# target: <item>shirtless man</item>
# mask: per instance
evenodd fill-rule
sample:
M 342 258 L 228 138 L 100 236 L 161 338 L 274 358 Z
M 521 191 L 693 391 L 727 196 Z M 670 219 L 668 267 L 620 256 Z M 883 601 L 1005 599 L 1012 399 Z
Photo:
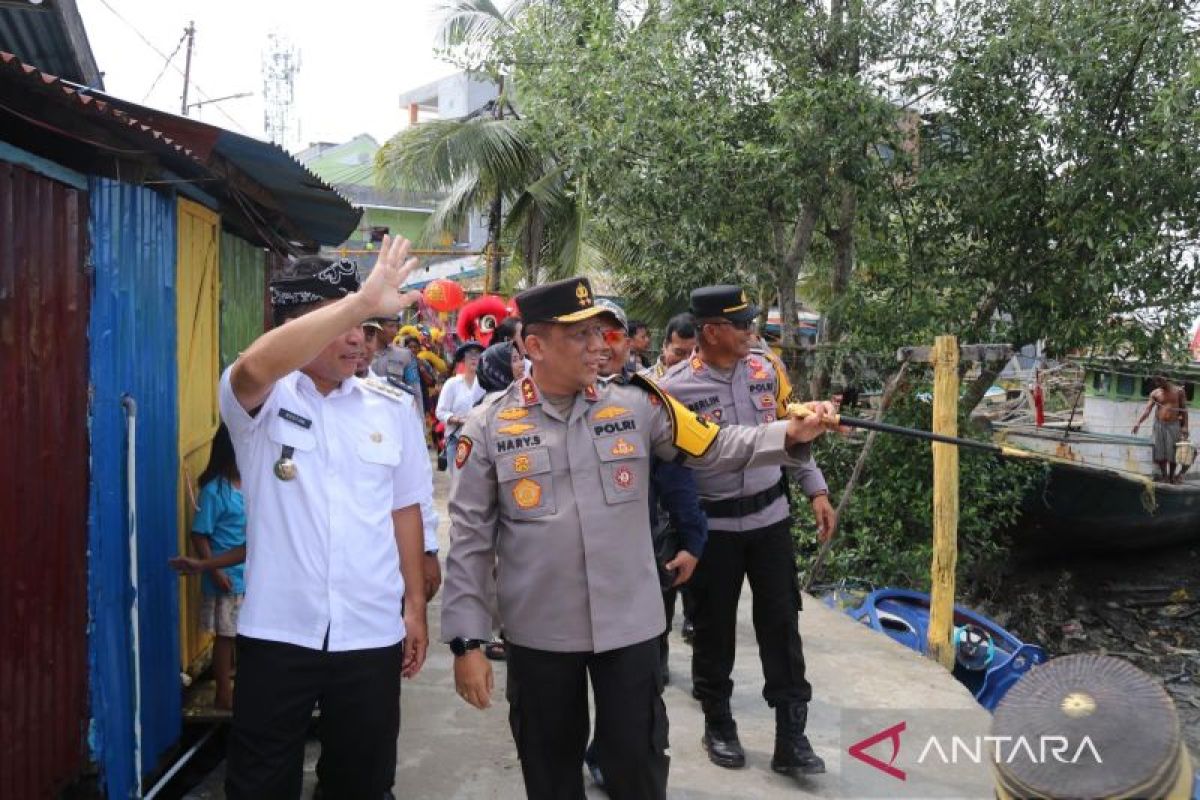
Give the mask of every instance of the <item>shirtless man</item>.
M 1177 442 L 1188 438 L 1188 424 L 1187 401 L 1185 390 L 1162 375 L 1157 375 L 1154 380 L 1157 386 L 1151 393 L 1148 403 L 1131 431 L 1136 435 L 1142 422 L 1155 410 L 1153 434 L 1153 459 L 1161 474 L 1162 479 L 1169 483 L 1181 482 L 1186 466 L 1176 475 L 1175 447 Z

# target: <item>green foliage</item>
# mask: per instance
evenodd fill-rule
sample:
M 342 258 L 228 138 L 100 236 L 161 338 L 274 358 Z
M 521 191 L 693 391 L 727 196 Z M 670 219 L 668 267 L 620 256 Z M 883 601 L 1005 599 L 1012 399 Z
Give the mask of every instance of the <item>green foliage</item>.
M 964 341 L 1047 342 L 1052 349 L 1127 347 L 1148 358 L 1186 341 L 1181 333 L 1198 312 L 1200 216 L 1200 75 L 1195 4 L 1120 0 L 1098 5 L 1087 0 L 967 0 L 950 8 L 918 2 L 801 4 L 751 0 L 684 0 L 631 4 L 578 0 L 526 4 L 491 49 L 491 63 L 512 72 L 533 135 L 574 175 L 588 175 L 591 226 L 624 245 L 617 274 L 631 294 L 648 303 L 673 303 L 699 282 L 735 280 L 788 309 L 798 286 L 825 313 L 827 342 L 881 351 L 951 332 Z
M 818 582 L 829 583 L 844 579 L 862 579 L 880 586 L 889 585 L 928 591 L 932 548 L 933 463 L 930 443 L 895 435 L 879 434 L 842 520 L 836 540 Z M 960 449 L 960 496 L 958 582 L 978 594 L 987 594 L 1010 545 L 1006 532 L 1016 521 L 1024 495 L 1044 475 L 1041 463 L 998 459 L 989 453 Z M 861 451 L 863 435 L 851 437 L 825 436 L 817 443 L 814 454 L 831 488 L 835 506 Z M 932 421 L 932 405 L 915 398 L 915 394 L 929 389 L 915 384 L 888 412 L 886 421 L 929 431 Z M 798 564 L 802 571 L 808 570 L 818 549 L 812 515 L 806 501 L 796 501 Z

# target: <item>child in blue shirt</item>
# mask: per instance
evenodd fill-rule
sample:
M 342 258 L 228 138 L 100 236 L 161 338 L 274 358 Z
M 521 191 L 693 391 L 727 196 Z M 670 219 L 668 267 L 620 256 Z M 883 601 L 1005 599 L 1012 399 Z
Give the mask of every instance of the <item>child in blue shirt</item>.
M 240 478 L 228 430 L 222 422 L 213 440 L 209 463 L 201 476 L 197 510 L 192 525 L 192 544 L 197 558 L 181 557 L 172 560 L 171 565 L 182 574 L 202 574 L 201 626 L 205 631 L 216 633 L 212 661 L 216 685 L 215 708 L 231 710 L 233 702 L 232 680 L 234 644 L 237 631 L 237 618 L 244 594 L 243 563 L 245 557 L 246 521 Z

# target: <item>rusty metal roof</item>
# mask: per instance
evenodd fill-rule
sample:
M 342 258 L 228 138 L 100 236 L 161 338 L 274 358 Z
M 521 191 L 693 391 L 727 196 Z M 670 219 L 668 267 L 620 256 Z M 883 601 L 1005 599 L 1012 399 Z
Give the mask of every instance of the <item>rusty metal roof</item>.
M 70 81 L 101 89 L 104 85 L 74 0 L 42 0 L 38 2 L 0 2 L 0 50 L 14 53 L 25 62 L 36 64 Z
M 334 245 L 343 242 L 356 227 L 362 211 L 353 207 L 348 200 L 277 145 L 194 120 L 153 109 L 82 87 L 29 65 L 11 53 L 0 51 L 0 80 L 16 80 L 24 87 L 128 135 L 154 153 L 190 162 L 223 181 L 229 181 L 231 168 L 261 188 L 251 199 L 263 205 L 274 205 L 296 230 L 318 244 Z M 34 124 L 44 123 L 25 117 Z

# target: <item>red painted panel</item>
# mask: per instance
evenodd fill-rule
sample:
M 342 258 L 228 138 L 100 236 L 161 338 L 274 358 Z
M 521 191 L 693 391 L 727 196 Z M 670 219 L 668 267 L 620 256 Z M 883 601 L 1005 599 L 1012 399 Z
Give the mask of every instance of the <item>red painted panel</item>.
M 88 429 L 88 327 L 90 283 L 84 270 L 88 221 L 87 193 L 0 160 L 0 468 L 0 798 L 51 797 L 80 774 L 84 765 L 87 709 L 87 592 L 86 569 L 89 450 Z

